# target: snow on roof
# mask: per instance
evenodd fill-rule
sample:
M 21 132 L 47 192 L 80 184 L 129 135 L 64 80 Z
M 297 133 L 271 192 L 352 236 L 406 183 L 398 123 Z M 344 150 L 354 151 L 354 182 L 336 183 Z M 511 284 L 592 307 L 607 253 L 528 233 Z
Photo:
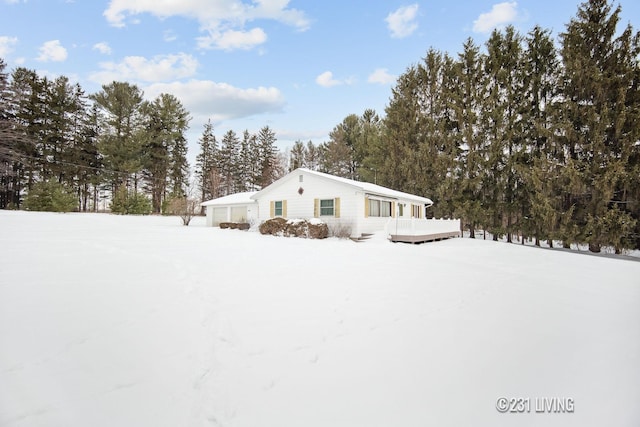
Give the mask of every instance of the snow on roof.
M 302 172 L 328 179 L 357 188 L 366 193 L 375 195 L 406 199 L 429 205 L 434 203 L 428 198 L 415 195 L 391 189 L 375 184 L 353 180 L 332 175 L 303 168 L 299 168 L 289 173 L 292 174 Z
M 245 192 L 237 193 L 221 197 L 201 203 L 201 206 L 214 206 L 221 205 L 244 204 L 254 204 L 257 202 L 250 197 L 257 193 L 253 191 L 251 192 Z

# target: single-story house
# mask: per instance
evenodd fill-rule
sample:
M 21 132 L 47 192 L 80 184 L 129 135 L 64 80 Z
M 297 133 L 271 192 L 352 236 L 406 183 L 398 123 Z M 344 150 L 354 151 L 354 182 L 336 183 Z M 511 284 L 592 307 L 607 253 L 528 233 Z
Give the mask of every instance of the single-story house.
M 433 203 L 430 199 L 394 190 L 378 185 L 339 177 L 303 168 L 298 168 L 259 191 L 234 194 L 202 203 L 206 207 L 207 225 L 214 226 L 226 221 L 237 222 L 243 220 L 247 222 L 260 223 L 268 219 L 276 217 L 308 219 L 317 217 L 330 226 L 350 227 L 352 237 L 385 230 L 392 219 L 398 220 L 425 219 L 427 210 Z

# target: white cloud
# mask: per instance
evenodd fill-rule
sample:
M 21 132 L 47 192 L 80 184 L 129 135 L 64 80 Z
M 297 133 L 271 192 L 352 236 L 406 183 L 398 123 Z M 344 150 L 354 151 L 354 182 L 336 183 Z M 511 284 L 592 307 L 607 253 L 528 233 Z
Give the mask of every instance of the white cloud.
M 103 54 L 110 55 L 112 52 L 112 50 L 108 43 L 104 42 L 100 42 L 93 45 L 92 49 L 96 50 Z
M 396 81 L 397 77 L 388 73 L 388 70 L 384 68 L 379 68 L 374 71 L 368 78 L 368 83 L 376 83 L 385 85 L 394 83 Z
M 165 30 L 163 33 L 163 40 L 167 42 L 171 42 L 177 40 L 178 37 L 177 37 L 176 33 L 172 30 Z
M 18 38 L 16 37 L 0 36 L 0 57 L 6 56 L 7 55 L 11 52 L 13 51 L 13 46 L 17 44 L 18 40 Z
M 411 4 L 413 5 L 401 7 L 387 16 L 385 20 L 393 38 L 403 38 L 409 36 L 418 28 L 418 24 L 415 22 L 419 8 L 418 4 Z
M 144 57 L 136 56 L 125 57 L 123 61 L 119 63 L 111 62 L 105 62 L 100 64 L 102 70 L 94 73 L 90 76 L 90 80 L 103 84 L 113 81 L 121 81 L 158 82 L 189 77 L 194 75 L 199 64 L 197 60 L 190 55 L 183 53 L 171 55 L 161 55 L 148 59 Z
M 517 2 L 513 1 L 514 2 L 504 2 L 493 5 L 491 11 L 486 13 L 482 13 L 473 23 L 473 31 L 479 33 L 486 33 L 490 32 L 495 28 L 508 24 L 518 19 Z
M 241 0 L 193 0 L 171 1 L 143 0 L 111 0 L 108 7 L 103 14 L 109 23 L 114 26 L 121 27 L 126 25 L 127 17 L 148 13 L 159 18 L 164 18 L 172 16 L 181 16 L 197 20 L 200 25 L 200 31 L 207 33 L 205 37 L 199 39 L 200 46 L 206 48 L 230 49 L 237 47 L 247 49 L 264 42 L 266 36 L 262 30 L 258 28 L 248 31 L 244 29 L 246 23 L 258 20 L 274 20 L 304 31 L 309 27 L 310 23 L 304 12 L 288 7 L 289 0 L 255 0 L 248 2 Z
M 38 61 L 45 62 L 51 61 L 58 62 L 65 61 L 68 55 L 66 49 L 61 44 L 59 40 L 52 40 L 44 43 L 39 49 L 40 54 L 37 58 Z
M 342 84 L 343 82 L 340 81 L 333 78 L 333 73 L 330 71 L 326 71 L 316 77 L 316 83 L 321 86 L 326 87 L 330 87 Z
M 198 38 L 198 47 L 206 49 L 215 48 L 225 50 L 229 50 L 240 49 L 249 50 L 256 46 L 264 43 L 267 39 L 266 33 L 260 28 L 255 28 L 249 31 L 243 31 L 229 30 L 222 33 L 213 33 L 206 37 L 202 37 Z
M 284 105 L 284 99 L 282 93 L 275 87 L 263 87 L 243 89 L 225 83 L 221 83 L 205 80 L 193 80 L 188 82 L 158 83 L 144 88 L 146 98 L 152 99 L 163 93 L 171 93 L 179 99 L 194 118 L 192 124 L 204 123 L 209 117 L 215 122 L 252 116 L 267 113 L 282 112 Z

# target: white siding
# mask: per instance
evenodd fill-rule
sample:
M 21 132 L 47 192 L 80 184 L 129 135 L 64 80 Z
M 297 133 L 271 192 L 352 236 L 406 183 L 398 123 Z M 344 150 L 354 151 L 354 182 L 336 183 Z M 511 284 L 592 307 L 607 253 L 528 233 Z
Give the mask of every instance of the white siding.
M 245 222 L 254 223 L 258 221 L 258 206 L 255 202 L 251 204 L 227 205 L 210 205 L 206 207 L 206 225 L 215 227 L 219 226 L 220 222 Z
M 273 189 L 268 189 L 260 195 L 259 204 L 260 222 L 270 218 L 270 201 L 287 200 L 287 218 L 299 218 L 308 219 L 314 217 L 314 207 L 315 199 L 340 199 L 340 218 L 319 215 L 320 219 L 327 223 L 330 227 L 335 224 L 352 225 L 352 235 L 356 235 L 357 219 L 359 212 L 358 200 L 362 197 L 352 187 L 333 182 L 310 174 L 300 173 L 288 177 Z M 303 181 L 299 182 L 299 175 L 303 175 Z M 302 194 L 298 193 L 300 188 L 304 189 Z
M 307 219 L 314 217 L 315 200 L 340 198 L 340 218 L 319 215 L 318 209 L 318 217 L 329 225 L 330 229 L 335 225 L 347 225 L 351 227 L 351 235 L 355 237 L 365 233 L 371 233 L 384 231 L 387 224 L 393 217 L 365 217 L 365 199 L 368 195 L 353 186 L 302 171 L 298 171 L 285 177 L 280 181 L 258 193 L 257 195 L 260 214 L 259 223 L 270 218 L 270 203 L 276 201 L 286 201 L 286 217 L 290 219 L 296 218 Z M 397 215 L 399 202 L 405 204 L 403 218 L 410 218 L 412 201 L 375 195 L 376 199 L 394 202 L 393 215 Z M 300 182 L 300 175 L 304 176 Z M 301 195 L 299 189 L 303 190 Z

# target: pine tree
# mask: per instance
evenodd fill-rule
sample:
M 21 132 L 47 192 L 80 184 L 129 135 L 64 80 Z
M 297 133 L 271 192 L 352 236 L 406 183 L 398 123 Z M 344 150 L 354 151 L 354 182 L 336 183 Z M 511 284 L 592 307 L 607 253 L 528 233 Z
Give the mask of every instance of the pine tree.
M 392 95 L 388 105 L 385 110 L 386 114 L 384 121 L 384 133 L 382 138 L 385 142 L 383 156 L 385 160 L 381 169 L 378 173 L 378 182 L 391 188 L 409 191 L 409 183 L 407 177 L 407 167 L 411 163 L 415 149 L 419 145 L 420 133 L 420 114 L 419 101 L 416 95 L 418 90 L 420 69 L 415 65 L 408 68 L 398 79 L 396 85 L 392 90 Z
M 306 167 L 311 170 L 318 171 L 320 166 L 321 160 L 321 153 L 318 147 L 310 140 L 309 140 L 305 146 L 304 155 Z
M 575 207 L 573 220 L 585 233 L 578 238 L 586 240 L 591 252 L 600 252 L 603 245 L 614 245 L 620 240 L 609 225 L 628 221 L 630 216 L 626 206 L 625 183 L 639 178 L 630 176 L 629 162 L 632 158 L 639 138 L 637 81 L 638 77 L 638 34 L 629 26 L 616 38 L 616 33 L 621 11 L 620 6 L 613 10 L 606 0 L 591 0 L 580 5 L 576 17 L 572 19 L 561 36 L 561 49 L 564 74 L 562 92 L 564 100 L 562 109 L 564 149 L 568 167 L 574 172 L 570 200 Z
M 16 167 L 19 163 L 18 153 L 16 151 L 17 139 L 21 137 L 14 128 L 15 122 L 10 105 L 9 75 L 5 72 L 6 64 L 2 58 L 0 58 L 0 209 L 5 209 L 13 205 L 19 198 L 19 192 L 18 177 L 16 173 Z
M 195 172 L 196 182 L 200 192 L 202 201 L 206 201 L 218 197 L 217 189 L 215 185 L 217 180 L 213 179 L 215 174 L 217 174 L 217 150 L 218 152 L 217 142 L 213 130 L 213 125 L 210 119 L 205 123 L 203 132 L 199 140 L 200 151 L 196 158 Z
M 358 171 L 358 175 L 360 179 L 368 182 L 378 183 L 378 171 L 382 169 L 384 164 L 384 151 L 382 135 L 383 123 L 375 110 L 367 109 L 360 118 L 361 126 L 362 131 L 357 145 L 359 150 L 358 156 L 362 159 Z
M 12 152 L 18 157 L 14 167 L 16 196 L 13 201 L 14 206 L 19 207 L 20 202 L 19 194 L 23 187 L 30 189 L 38 177 L 42 175 L 42 163 L 41 146 L 38 142 L 43 140 L 43 119 L 46 108 L 43 82 L 35 71 L 20 67 L 12 71 L 10 87 L 10 107 L 14 121 L 14 132 L 21 137 L 13 139 Z
M 169 196 L 182 197 L 186 191 L 187 185 L 188 171 L 186 138 L 184 134 L 188 128 L 189 116 L 181 103 L 175 96 L 168 94 L 161 94 L 152 103 L 144 103 L 142 110 L 145 124 L 138 137 L 142 142 L 144 177 L 150 190 L 153 209 L 154 213 L 160 213 L 163 203 Z
M 240 141 L 236 134 L 233 130 L 228 130 L 222 138 L 219 154 L 219 170 L 223 183 L 224 195 L 232 194 L 237 192 L 238 184 L 238 170 Z
M 526 48 L 524 52 L 524 95 L 527 108 L 523 111 L 524 121 L 523 136 L 526 142 L 527 152 L 520 166 L 520 172 L 523 177 L 523 192 L 520 201 L 522 223 L 520 229 L 523 234 L 523 244 L 525 235 L 534 236 L 536 245 L 540 246 L 540 239 L 548 240 L 549 246 L 553 247 L 553 239 L 558 237 L 560 219 L 562 210 L 559 183 L 561 171 L 561 160 L 557 156 L 558 151 L 554 135 L 554 123 L 552 119 L 552 111 L 554 100 L 557 94 L 558 78 L 558 55 L 549 31 L 536 26 L 529 33 L 526 39 Z
M 243 137 L 240 144 L 238 167 L 238 186 L 236 191 L 245 192 L 251 187 L 252 181 L 252 169 L 253 171 L 252 163 L 253 159 L 252 146 L 252 140 L 254 137 L 247 129 L 243 133 Z
M 306 167 L 305 151 L 305 147 L 301 140 L 297 140 L 290 151 L 289 162 L 289 171 L 292 171 L 298 168 Z
M 73 164 L 77 165 L 77 185 L 80 193 L 81 203 L 81 210 L 86 212 L 89 208 L 89 200 L 92 199 L 93 210 L 97 212 L 98 206 L 98 190 L 102 180 L 102 168 L 103 170 L 102 156 L 98 149 L 98 138 L 99 134 L 98 113 L 97 108 L 94 104 L 85 116 L 84 120 L 78 124 L 80 127 L 75 143 L 73 157 Z
M 279 152 L 276 146 L 276 135 L 267 125 L 260 130 L 257 136 L 257 144 L 259 149 L 260 167 L 260 179 L 259 183 L 261 188 L 265 187 L 281 177 L 286 169 L 283 170 L 278 158 L 278 154 Z
M 100 127 L 101 131 L 99 139 L 100 150 L 104 157 L 104 163 L 108 171 L 107 175 L 111 185 L 112 192 L 122 185 L 129 187 L 133 186 L 135 193 L 137 190 L 139 175 L 143 167 L 141 131 L 143 124 L 142 115 L 143 93 L 137 86 L 124 82 L 114 82 L 102 86 L 102 90 L 90 97 L 97 105 L 100 116 Z
M 336 175 L 356 180 L 360 179 L 358 172 L 364 156 L 364 148 L 360 146 L 362 133 L 362 129 L 359 117 L 354 114 L 350 114 L 338 125 L 329 134 L 330 140 L 327 145 L 328 150 L 330 151 L 329 156 L 333 158 L 338 163 L 334 165 Z
M 453 109 L 452 130 L 460 142 L 459 147 L 460 152 L 455 172 L 458 185 L 454 193 L 456 212 L 461 218 L 464 226 L 469 228 L 471 238 L 475 238 L 475 232 L 478 227 L 486 225 L 486 208 L 483 202 L 484 197 L 483 192 L 482 179 L 486 168 L 485 145 L 485 139 L 480 127 L 480 116 L 482 112 L 482 104 L 486 93 L 483 78 L 483 58 L 478 47 L 472 39 L 467 39 L 455 65 L 456 72 L 455 77 L 458 83 L 452 86 L 451 96 Z
M 483 129 L 489 144 L 486 156 L 487 166 L 484 185 L 484 194 L 487 195 L 485 207 L 490 212 L 490 229 L 495 240 L 501 235 L 505 234 L 509 243 L 515 230 L 515 218 L 519 208 L 517 191 L 521 187 L 522 179 L 518 172 L 518 166 L 523 148 L 522 114 L 526 109 L 523 104 L 523 90 L 522 39 L 512 26 L 508 26 L 504 32 L 494 30 L 486 45 L 488 51 L 485 68 L 488 95 L 483 101 Z

